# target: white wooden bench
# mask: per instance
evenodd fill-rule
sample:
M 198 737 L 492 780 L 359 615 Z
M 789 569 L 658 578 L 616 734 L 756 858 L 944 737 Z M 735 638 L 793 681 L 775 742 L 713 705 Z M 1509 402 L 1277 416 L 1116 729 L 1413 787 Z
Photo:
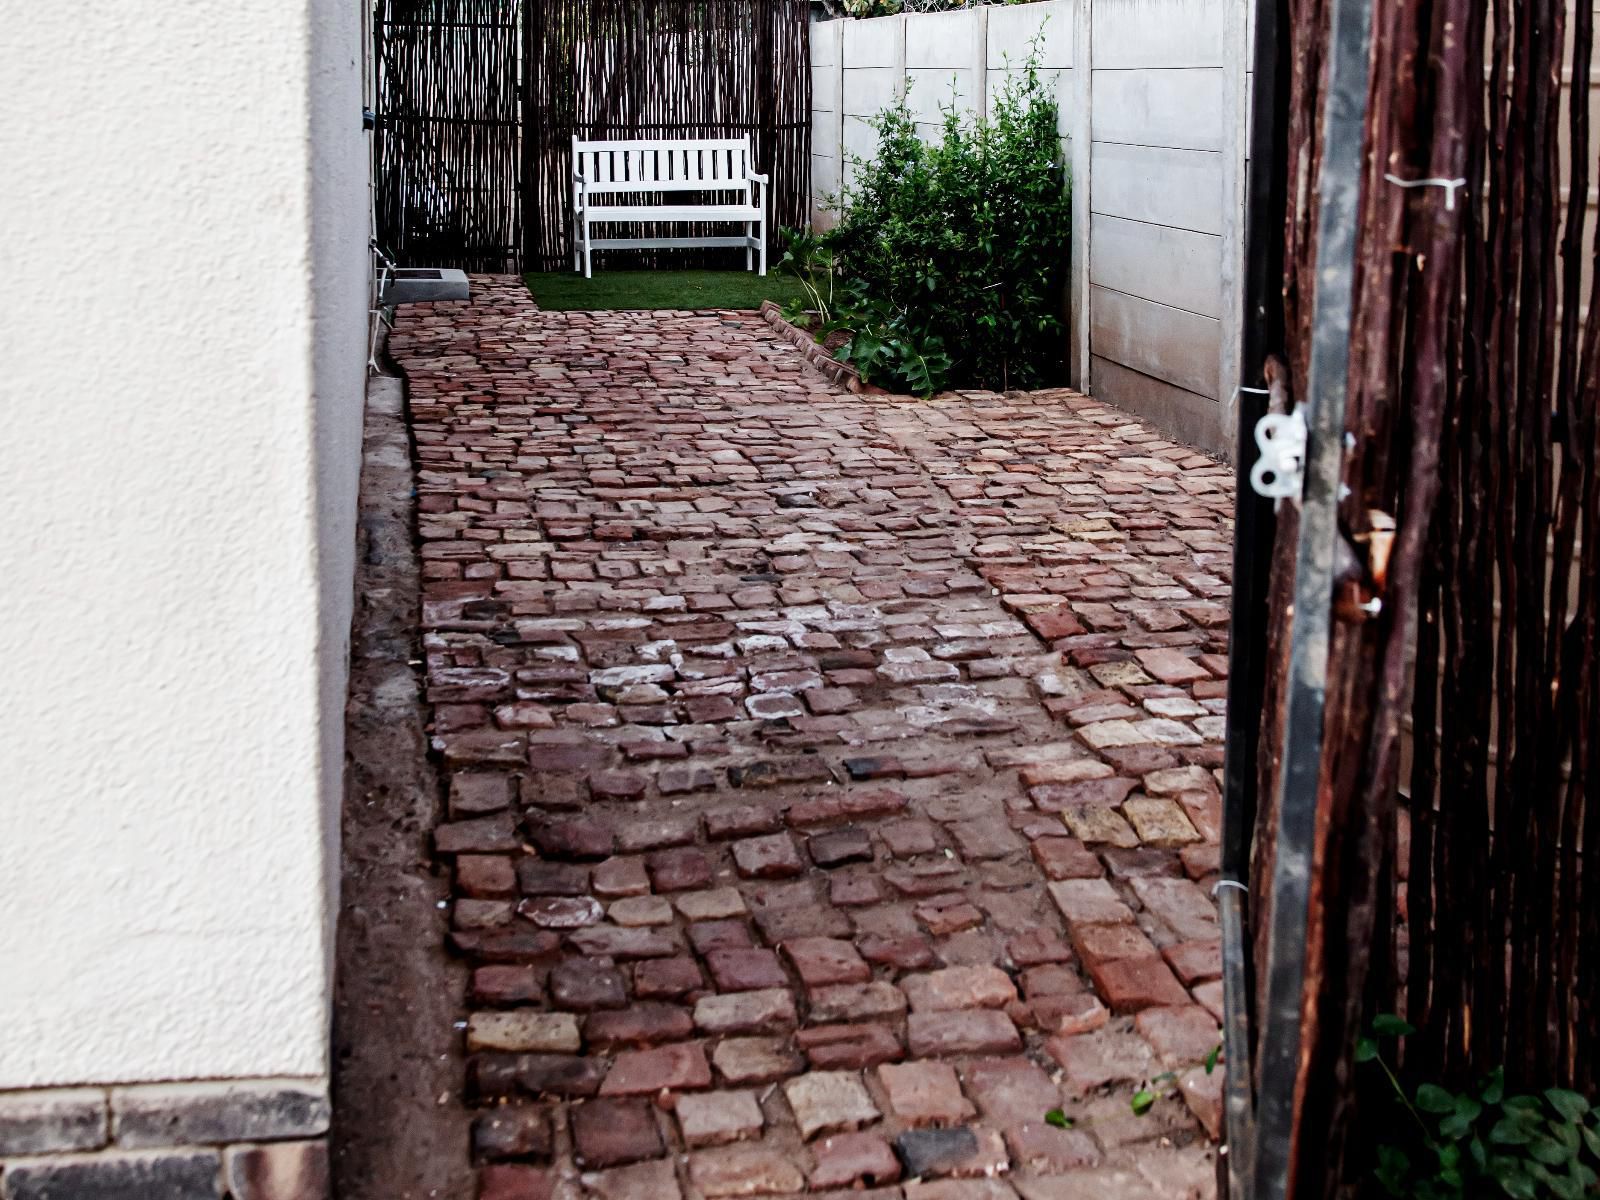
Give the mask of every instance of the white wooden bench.
M 590 278 L 593 250 L 688 247 L 745 247 L 747 270 L 758 257 L 760 275 L 766 275 L 766 197 L 768 177 L 753 171 L 749 137 L 727 139 L 584 141 L 573 137 L 573 212 L 574 268 Z M 701 223 L 742 223 L 743 235 L 716 236 L 691 234 L 658 238 L 594 237 L 591 226 L 610 222 Z M 690 191 L 705 194 L 694 201 L 677 204 L 655 202 L 654 194 Z M 722 197 L 707 201 L 706 194 Z

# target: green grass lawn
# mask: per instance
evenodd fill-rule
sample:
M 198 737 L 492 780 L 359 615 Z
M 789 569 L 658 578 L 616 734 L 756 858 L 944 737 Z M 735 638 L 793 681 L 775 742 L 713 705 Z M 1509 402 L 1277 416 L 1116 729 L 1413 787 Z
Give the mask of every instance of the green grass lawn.
M 756 309 L 767 298 L 782 304 L 801 295 L 800 285 L 794 277 L 771 272 L 765 278 L 748 271 L 681 270 L 675 271 L 596 271 L 590 280 L 575 272 L 526 273 L 525 280 L 540 308 L 557 311 L 575 310 Z

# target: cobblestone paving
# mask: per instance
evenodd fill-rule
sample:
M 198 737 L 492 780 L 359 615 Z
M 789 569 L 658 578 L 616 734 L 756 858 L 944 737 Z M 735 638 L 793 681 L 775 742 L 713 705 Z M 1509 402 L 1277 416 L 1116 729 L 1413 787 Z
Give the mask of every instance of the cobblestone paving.
M 1221 1078 L 1199 1066 L 1218 1041 L 1219 953 L 1213 902 L 1224 690 L 1231 475 L 1210 460 L 1077 393 L 963 394 L 927 403 L 838 392 L 752 314 L 538 313 L 515 280 L 482 278 L 472 302 L 409 310 L 391 340 L 409 383 L 418 458 L 427 686 L 451 793 L 434 849 L 453 871 L 452 945 L 475 966 L 463 1007 L 466 1101 L 482 1109 L 474 1131 L 480 1197 L 592 1196 L 611 1200 L 839 1193 L 927 1200 L 1197 1197 L 1211 1194 Z M 1128 1102 L 1140 1084 L 1169 1070 L 1177 1080 L 1143 1117 Z M 1060 1106 L 1074 1127 L 1045 1123 Z

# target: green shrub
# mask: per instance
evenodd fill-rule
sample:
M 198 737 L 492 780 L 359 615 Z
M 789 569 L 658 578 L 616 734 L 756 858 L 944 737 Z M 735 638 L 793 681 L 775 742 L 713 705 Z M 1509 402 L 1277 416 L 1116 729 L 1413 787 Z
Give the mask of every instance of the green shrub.
M 841 322 L 857 334 L 838 357 L 856 363 L 867 381 L 891 387 L 904 385 L 921 394 L 949 386 L 998 390 L 1046 386 L 1062 378 L 1066 339 L 1060 315 L 1070 235 L 1070 203 L 1057 132 L 1057 110 L 1031 58 L 1025 70 L 1010 79 L 997 97 L 990 119 L 965 119 L 947 109 L 940 138 L 931 145 L 922 143 L 904 99 L 874 119 L 880 145 L 874 161 L 860 164 L 856 181 L 841 199 L 842 222 L 826 239 L 845 300 L 835 304 Z

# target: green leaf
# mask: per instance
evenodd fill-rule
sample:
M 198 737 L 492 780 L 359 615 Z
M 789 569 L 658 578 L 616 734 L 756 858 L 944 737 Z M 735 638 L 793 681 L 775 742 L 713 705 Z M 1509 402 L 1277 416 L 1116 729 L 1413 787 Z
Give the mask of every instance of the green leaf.
M 1589 1151 L 1595 1158 L 1600 1159 L 1600 1132 L 1587 1126 L 1583 1126 L 1580 1131 L 1583 1140 Z
M 1545 1089 L 1544 1096 L 1562 1117 L 1569 1121 L 1579 1121 L 1591 1110 L 1588 1101 L 1581 1095 L 1573 1091 L 1556 1088 Z
M 1142 1089 L 1133 1095 L 1130 1101 L 1130 1109 L 1135 1115 L 1142 1116 L 1148 1112 L 1154 1104 L 1157 1097 L 1155 1093 L 1148 1089 Z
M 1212 1048 L 1205 1058 L 1203 1063 L 1205 1072 L 1209 1075 L 1213 1073 L 1218 1062 L 1223 1047 L 1220 1043 Z
M 1500 1119 L 1491 1129 L 1489 1135 L 1490 1142 L 1499 1145 L 1524 1145 L 1532 1140 L 1532 1134 L 1525 1125 L 1508 1115 Z
M 1552 1122 L 1547 1125 L 1556 1139 L 1572 1153 L 1573 1157 L 1577 1155 L 1580 1149 L 1580 1127 L 1573 1122 L 1566 1122 L 1558 1123 Z
M 1374 1018 L 1372 1025 L 1373 1032 L 1380 1037 L 1404 1037 L 1416 1033 L 1415 1028 L 1398 1016 L 1393 1014 L 1382 1014 Z
M 1472 1161 L 1480 1172 L 1485 1170 L 1487 1162 L 1487 1150 L 1481 1137 L 1474 1136 L 1469 1143 L 1469 1151 Z
M 1406 1153 L 1398 1147 L 1387 1145 L 1380 1145 L 1377 1149 L 1378 1164 L 1375 1175 L 1379 1182 L 1389 1194 L 1398 1197 L 1407 1195 L 1406 1181 L 1410 1171 L 1410 1160 Z
M 1057 1128 L 1066 1129 L 1072 1129 L 1075 1123 L 1073 1119 L 1068 1117 L 1061 1108 L 1047 1110 L 1044 1119 L 1047 1124 Z
M 1364 1036 L 1358 1039 L 1355 1050 L 1355 1062 L 1364 1063 L 1377 1058 L 1379 1051 L 1378 1043 L 1372 1038 Z
M 1504 1068 L 1497 1068 L 1486 1080 L 1480 1095 L 1483 1102 L 1491 1105 L 1500 1103 L 1504 1095 Z
M 1490 1160 L 1489 1174 L 1506 1194 L 1516 1200 L 1534 1200 L 1536 1193 L 1535 1182 L 1522 1163 L 1508 1157 L 1500 1156 Z
M 1574 1152 L 1557 1140 L 1547 1136 L 1541 1136 L 1531 1139 L 1528 1148 L 1529 1153 L 1536 1161 L 1553 1166 L 1562 1165 L 1568 1161 Z
M 1462 1138 L 1469 1132 L 1482 1111 L 1482 1105 L 1471 1096 L 1458 1096 L 1455 1101 L 1454 1110 L 1441 1121 L 1439 1128 L 1441 1135 L 1454 1139 Z
M 1425 1111 L 1433 1113 L 1443 1113 L 1454 1112 L 1456 1105 L 1456 1097 L 1444 1088 L 1430 1083 L 1424 1083 L 1418 1089 L 1416 1095 L 1416 1105 Z

